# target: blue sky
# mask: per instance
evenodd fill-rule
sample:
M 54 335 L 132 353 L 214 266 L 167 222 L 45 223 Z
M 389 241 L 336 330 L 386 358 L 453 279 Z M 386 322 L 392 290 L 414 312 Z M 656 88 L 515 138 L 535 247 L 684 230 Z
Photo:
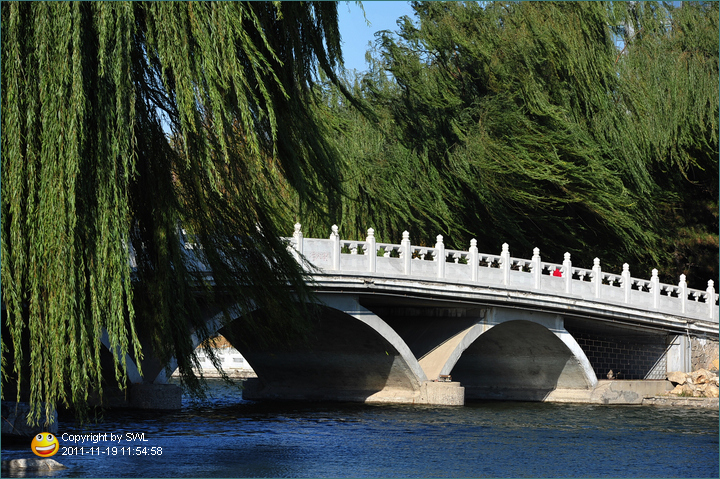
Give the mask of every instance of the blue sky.
M 345 67 L 349 70 L 355 69 L 359 71 L 367 71 L 367 66 L 365 59 L 365 54 L 368 49 L 368 42 L 374 42 L 374 33 L 381 30 L 397 31 L 397 19 L 405 15 L 413 17 L 413 11 L 409 2 L 393 1 L 362 1 L 365 12 L 364 18 L 362 10 L 353 0 L 352 2 L 338 2 L 339 27 L 342 39 L 342 48 Z M 365 17 L 372 25 L 367 25 Z

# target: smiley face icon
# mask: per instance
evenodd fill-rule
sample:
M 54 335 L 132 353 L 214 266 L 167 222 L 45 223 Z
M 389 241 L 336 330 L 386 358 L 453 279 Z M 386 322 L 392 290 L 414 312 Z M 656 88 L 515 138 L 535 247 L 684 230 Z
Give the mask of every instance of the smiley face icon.
M 43 432 L 36 435 L 31 442 L 31 450 L 37 455 L 41 457 L 49 457 L 57 453 L 59 449 L 59 443 L 57 437 L 50 433 Z

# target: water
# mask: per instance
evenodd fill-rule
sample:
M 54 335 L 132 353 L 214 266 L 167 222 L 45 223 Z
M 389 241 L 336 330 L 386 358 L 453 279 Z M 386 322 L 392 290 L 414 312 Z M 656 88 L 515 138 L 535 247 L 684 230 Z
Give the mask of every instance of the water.
M 187 401 L 182 411 L 162 414 L 144 412 L 107 414 L 104 422 L 80 428 L 71 422 L 59 421 L 60 452 L 52 457 L 69 468 L 45 475 L 29 474 L 25 477 L 513 477 L 718 477 L 718 410 L 629 406 L 566 405 L 541 403 L 485 402 L 459 407 L 404 406 L 323 403 L 305 404 L 292 403 L 265 404 L 243 401 L 232 388 L 215 381 L 210 389 L 216 397 L 200 404 Z M 62 440 L 63 434 L 107 434 L 107 440 L 74 444 L 85 448 L 85 455 L 62 455 L 72 443 Z M 3 446 L 2 458 L 33 457 L 29 447 Z M 110 443 L 110 433 L 124 437 L 120 443 Z

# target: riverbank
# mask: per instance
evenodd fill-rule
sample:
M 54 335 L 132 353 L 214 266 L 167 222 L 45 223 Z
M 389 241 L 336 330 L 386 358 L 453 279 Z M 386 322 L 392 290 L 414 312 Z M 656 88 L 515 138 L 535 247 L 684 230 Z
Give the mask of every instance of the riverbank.
M 653 406 L 680 407 L 705 408 L 718 410 L 720 406 L 719 398 L 680 397 L 666 396 L 655 396 L 653 397 L 643 398 L 642 405 Z
M 718 408 L 719 403 L 717 397 L 703 397 L 681 396 L 673 394 L 674 384 L 668 380 L 600 380 L 595 388 L 591 390 L 571 389 L 557 389 L 551 392 L 544 398 L 543 402 L 624 405 L 674 406 L 681 407 Z
M 630 405 L 643 405 L 689 407 L 719 409 L 718 390 L 718 371 L 701 368 L 690 373 L 676 372 L 668 372 L 666 380 L 600 380 L 594 389 L 590 390 L 560 389 L 550 392 L 543 400 L 549 402 Z

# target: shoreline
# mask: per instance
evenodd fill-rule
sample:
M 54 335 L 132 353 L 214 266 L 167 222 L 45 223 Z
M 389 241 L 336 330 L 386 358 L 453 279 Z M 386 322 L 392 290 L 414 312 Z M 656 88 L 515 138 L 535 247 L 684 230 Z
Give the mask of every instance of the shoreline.
M 691 397 L 671 396 L 655 396 L 643 398 L 642 406 L 659 406 L 684 407 L 714 409 L 718 410 L 720 407 L 720 402 L 718 398 Z

